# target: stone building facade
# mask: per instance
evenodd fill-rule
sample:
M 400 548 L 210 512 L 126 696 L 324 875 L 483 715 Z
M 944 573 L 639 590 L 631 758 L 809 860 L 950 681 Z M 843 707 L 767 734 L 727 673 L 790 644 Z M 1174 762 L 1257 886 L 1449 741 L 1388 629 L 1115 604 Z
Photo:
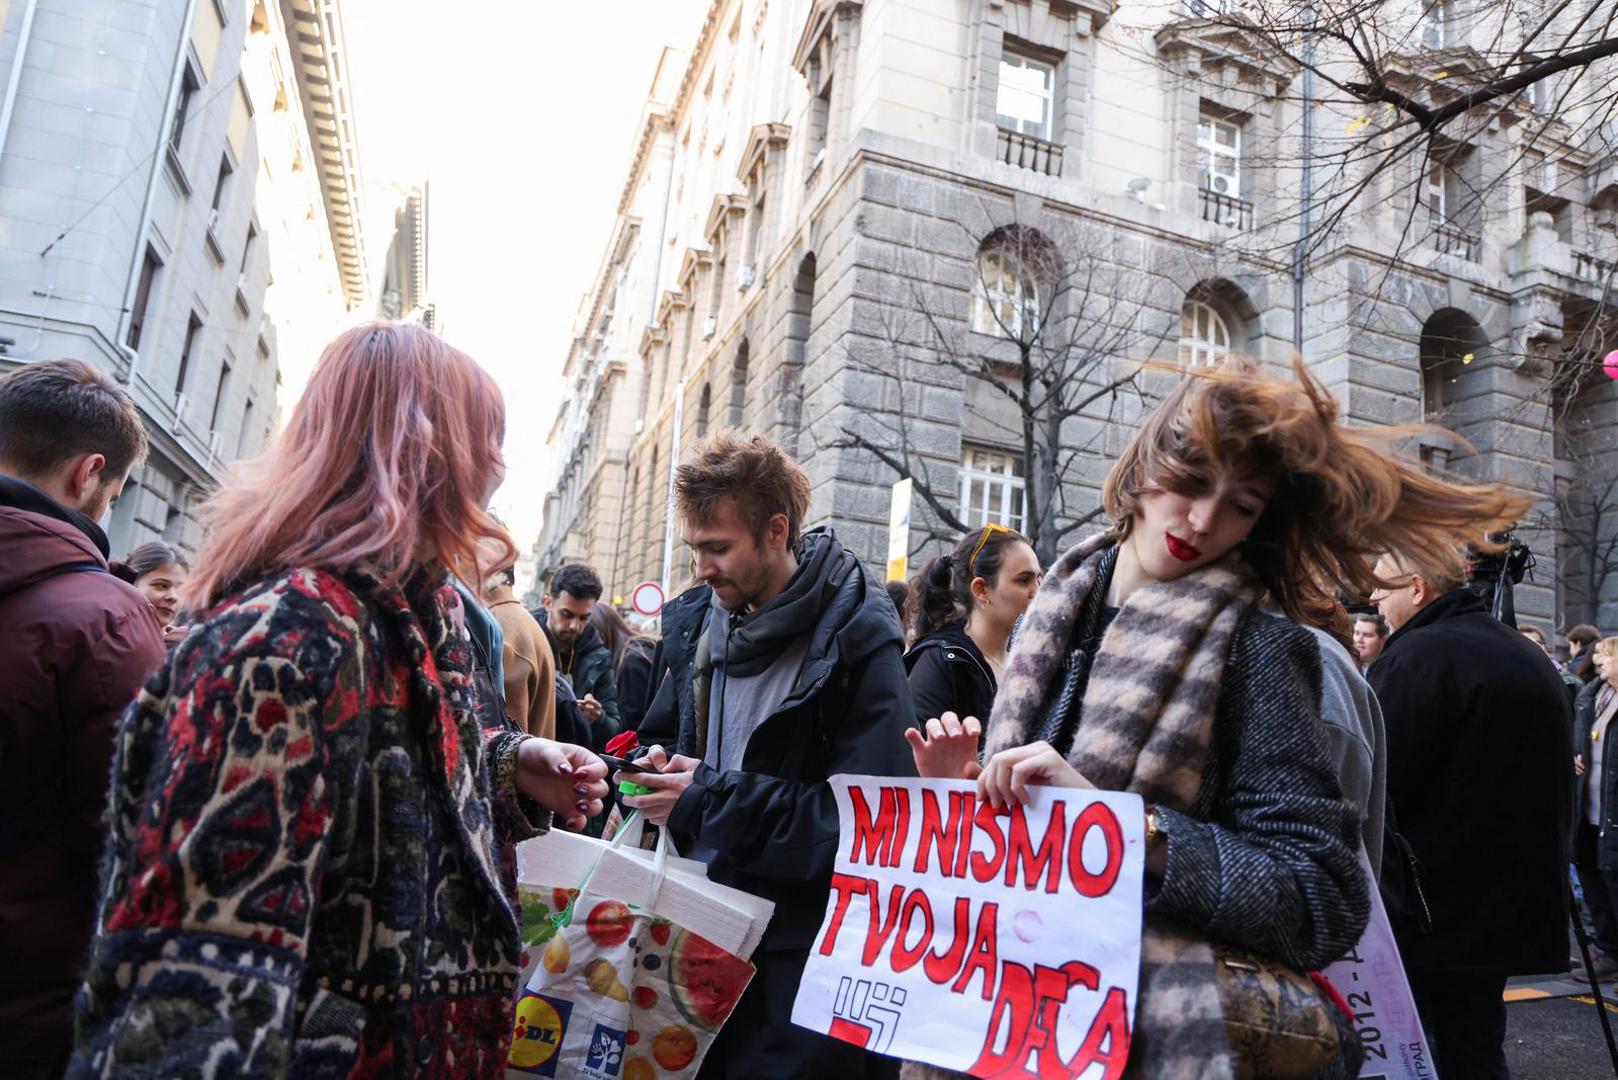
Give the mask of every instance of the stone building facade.
M 308 366 L 329 332 L 365 295 L 368 275 L 359 233 L 360 179 L 338 0 L 34 0 L 0 5 L 0 84 L 8 87 L 0 128 L 0 336 L 6 338 L 0 368 L 67 355 L 97 363 L 127 386 L 147 424 L 153 450 L 114 507 L 108 529 L 115 555 L 159 536 L 190 552 L 201 538 L 192 508 L 218 482 L 231 461 L 260 452 L 274 428 L 284 355 Z
M 1442 422 L 1472 446 L 1418 433 L 1406 450 L 1457 471 L 1512 482 L 1538 499 L 1523 529 L 1539 562 L 1517 597 L 1521 615 L 1557 630 L 1587 618 L 1618 625 L 1618 573 L 1589 575 L 1591 554 L 1618 532 L 1618 497 L 1588 538 L 1578 532 L 1604 504 L 1580 510 L 1592 477 L 1617 474 L 1618 386 L 1587 361 L 1618 346 L 1609 294 L 1618 257 L 1618 167 L 1609 150 L 1570 144 L 1526 102 L 1459 131 L 1443 159 L 1372 175 L 1315 165 L 1312 208 L 1361 181 L 1367 186 L 1321 243 L 1297 259 L 1304 155 L 1298 69 L 1180 3 L 1114 5 L 1093 0 L 714 0 L 691 54 L 666 54 L 641 124 L 612 237 L 584 301 L 566 368 L 567 394 L 550 437 L 559 464 L 535 555 L 541 575 L 567 561 L 590 561 L 620 596 L 642 579 L 680 588 L 687 564 L 667 517 L 671 468 L 697 437 L 725 426 L 764 432 L 796 450 L 813 481 L 812 523 L 828 523 L 875 567 L 886 552 L 890 484 L 907 472 L 934 497 L 916 500 L 913 557 L 936 552 L 950 532 L 937 507 L 971 526 L 993 519 L 1019 525 L 1034 493 L 1075 540 L 1097 509 L 1100 482 L 1162 378 L 1130 378 L 1142 360 L 1196 364 L 1233 350 L 1278 365 L 1298 354 L 1338 398 L 1348 424 Z M 1057 379 L 1096 389 L 1060 417 L 1061 468 L 1044 468 L 1005 386 L 1057 327 L 1072 362 Z M 1458 15 L 1443 37 L 1413 45 L 1401 77 L 1412 95 L 1436 95 L 1475 58 Z M 1311 117 L 1316 160 L 1335 161 L 1357 117 L 1319 105 Z M 1049 257 L 1026 259 L 1029 238 Z

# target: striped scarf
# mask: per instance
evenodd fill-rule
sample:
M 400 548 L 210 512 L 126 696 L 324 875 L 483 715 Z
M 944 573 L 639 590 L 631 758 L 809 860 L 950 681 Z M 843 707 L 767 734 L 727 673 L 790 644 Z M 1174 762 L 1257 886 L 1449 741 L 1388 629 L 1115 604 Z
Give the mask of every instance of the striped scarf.
M 1201 789 L 1225 661 L 1236 626 L 1255 604 L 1263 590 L 1235 554 L 1175 581 L 1146 584 L 1131 594 L 1102 638 L 1084 694 L 1079 724 L 1066 760 L 1099 789 L 1140 793 L 1146 801 L 1182 811 L 1190 810 Z M 1236 1072 L 1223 1019 L 1211 946 L 1148 915 L 1142 946 L 1142 964 L 1128 1076 L 1167 1080 L 1227 1080 Z M 1104 554 L 1118 539 L 1108 533 L 1083 542 L 1062 556 L 1049 571 L 1022 625 L 985 734 L 984 756 L 1034 741 L 1059 690 L 1076 619 L 1097 580 Z M 906 1076 L 939 1076 L 938 1070 L 906 1070 Z

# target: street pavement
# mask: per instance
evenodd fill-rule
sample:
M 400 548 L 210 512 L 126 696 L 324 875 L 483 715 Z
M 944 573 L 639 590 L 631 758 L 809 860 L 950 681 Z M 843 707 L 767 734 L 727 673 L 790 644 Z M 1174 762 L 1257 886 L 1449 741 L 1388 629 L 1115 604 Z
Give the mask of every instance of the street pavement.
M 1599 1015 L 1588 984 L 1570 979 L 1540 979 L 1513 980 L 1506 993 L 1507 1015 L 1506 1055 L 1513 1080 L 1617 1080 L 1606 1046 Z M 1618 1036 L 1618 989 L 1610 982 L 1602 988 L 1609 1017 Z M 1442 1080 L 1465 1080 L 1446 1076 Z

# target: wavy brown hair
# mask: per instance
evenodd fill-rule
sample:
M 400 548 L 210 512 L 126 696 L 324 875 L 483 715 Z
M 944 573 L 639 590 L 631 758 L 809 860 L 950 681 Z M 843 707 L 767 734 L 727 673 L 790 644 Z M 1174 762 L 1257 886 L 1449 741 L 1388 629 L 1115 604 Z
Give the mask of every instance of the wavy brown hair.
M 1127 537 L 1142 494 L 1155 489 L 1191 493 L 1206 487 L 1215 472 L 1246 472 L 1269 479 L 1276 488 L 1242 550 L 1249 564 L 1289 618 L 1319 626 L 1326 625 L 1336 608 L 1339 586 L 1361 595 L 1400 583 L 1379 580 L 1372 569 L 1381 553 L 1394 552 L 1410 563 L 1464 572 L 1467 546 L 1488 549 L 1487 534 L 1507 528 L 1527 510 L 1529 501 L 1501 486 L 1472 484 L 1431 473 L 1395 454 L 1392 444 L 1431 427 L 1353 428 L 1338 423 L 1338 404 L 1296 358 L 1291 379 L 1264 372 L 1251 360 L 1234 357 L 1217 366 L 1190 371 L 1147 418 L 1104 482 L 1103 505 Z

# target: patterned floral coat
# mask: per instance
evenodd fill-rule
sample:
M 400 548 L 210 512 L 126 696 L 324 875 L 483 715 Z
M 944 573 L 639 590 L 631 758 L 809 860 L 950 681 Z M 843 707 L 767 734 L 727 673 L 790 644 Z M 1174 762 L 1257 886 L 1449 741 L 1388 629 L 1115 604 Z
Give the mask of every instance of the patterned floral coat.
M 244 588 L 217 605 L 153 677 L 123 719 L 116 752 L 99 922 L 78 1011 L 78 1038 L 69 1076 L 480 1077 L 504 1075 L 519 951 L 509 844 L 546 828 L 549 818 L 514 786 L 518 731 L 480 726 L 471 709 L 469 646 L 448 614 L 448 588 L 420 577 L 404 589 L 385 586 L 371 573 L 294 570 Z

